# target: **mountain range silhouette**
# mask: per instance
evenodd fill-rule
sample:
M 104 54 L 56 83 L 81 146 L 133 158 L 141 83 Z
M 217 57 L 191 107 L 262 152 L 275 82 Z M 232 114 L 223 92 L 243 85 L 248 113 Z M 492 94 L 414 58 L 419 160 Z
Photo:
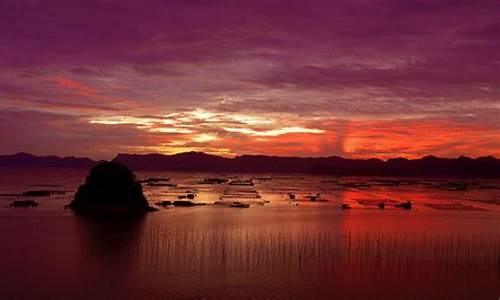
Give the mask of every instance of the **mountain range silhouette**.
M 433 156 L 428 156 L 418 159 L 392 158 L 385 161 L 377 158 L 365 159 L 351 159 L 334 156 L 328 157 L 285 157 L 258 155 L 244 155 L 231 158 L 222 157 L 201 152 L 186 152 L 172 155 L 154 154 L 118 154 L 113 160 L 121 163 L 134 170 L 209 172 L 235 172 L 248 173 L 253 172 L 276 173 L 298 173 L 344 175 L 349 176 L 394 176 L 417 177 L 473 177 L 500 178 L 500 160 L 490 156 L 475 158 L 461 156 L 457 158 L 441 158 Z M 101 162 L 86 158 L 47 156 L 37 156 L 26 153 L 18 153 L 11 155 L 0 155 L 0 167 L 16 167 L 79 168 L 90 168 Z

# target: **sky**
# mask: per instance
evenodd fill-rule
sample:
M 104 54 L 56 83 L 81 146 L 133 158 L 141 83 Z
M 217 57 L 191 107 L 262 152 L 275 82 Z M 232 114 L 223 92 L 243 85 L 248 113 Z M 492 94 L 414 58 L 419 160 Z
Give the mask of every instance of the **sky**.
M 430 154 L 443 157 L 500 155 L 500 2 L 487 0 L 348 0 L 164 1 L 0 0 L 0 154 L 27 152 L 40 155 L 74 155 L 108 160 L 118 153 L 159 153 L 170 154 L 188 151 L 200 151 L 229 157 L 247 154 L 291 156 L 339 156 L 355 158 L 421 157 Z

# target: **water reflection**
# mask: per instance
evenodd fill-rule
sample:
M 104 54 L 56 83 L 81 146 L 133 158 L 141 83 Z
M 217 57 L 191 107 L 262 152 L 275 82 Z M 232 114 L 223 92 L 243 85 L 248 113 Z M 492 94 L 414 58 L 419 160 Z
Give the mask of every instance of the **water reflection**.
M 500 234 L 498 190 L 445 191 L 418 186 L 355 188 L 340 188 L 330 179 L 292 176 L 272 179 L 255 186 L 264 199 L 270 199 L 272 203 L 241 210 L 207 205 L 202 207 L 162 209 L 142 219 L 133 221 L 99 221 L 77 218 L 61 208 L 74 196 L 69 192 L 65 198 L 47 197 L 35 211 L 0 207 L 0 274 L 7 274 L 0 283 L 3 299 L 50 299 L 125 298 L 130 299 L 199 298 L 270 298 L 409 299 L 413 298 L 438 299 L 496 299 L 500 294 Z M 74 191 L 86 174 L 69 172 L 43 176 L 39 173 L 4 174 L 5 179 L 16 176 L 17 180 L 0 182 L 1 193 L 22 192 L 27 184 L 62 184 L 65 190 Z M 184 194 L 206 175 L 154 173 L 155 177 L 172 177 Z M 324 203 L 301 202 L 299 207 L 291 207 L 286 197 L 289 191 L 305 195 L 319 193 L 331 201 Z M 225 186 L 200 186 L 200 201 L 211 202 L 225 191 Z M 374 204 L 381 200 L 403 201 L 410 200 L 416 205 L 411 211 L 404 211 L 389 204 L 382 211 Z M 173 199 L 173 195 L 164 196 L 164 190 L 156 187 L 146 191 L 152 195 L 151 201 Z M 487 211 L 465 210 L 461 207 L 447 205 L 457 202 L 482 208 Z M 353 209 L 342 211 L 339 207 L 344 202 L 353 203 Z M 426 203 L 447 204 L 429 208 Z M 4 204 L 11 199 L 3 197 Z M 366 200 L 362 206 L 357 200 Z
M 500 279 L 500 240 L 497 235 L 447 233 L 441 230 L 434 233 L 422 231 L 409 231 L 363 230 L 351 215 L 326 222 L 325 216 L 319 215 L 314 219 L 283 224 L 261 222 L 249 225 L 246 220 L 232 225 L 201 221 L 193 223 L 149 219 L 127 224 L 99 224 L 82 222 L 82 254 L 84 258 L 100 265 L 103 271 L 113 266 L 127 272 L 128 279 L 141 278 L 132 285 L 154 294 L 166 290 L 177 297 L 276 297 L 280 298 L 340 296 L 354 298 L 361 298 L 376 295 L 392 298 L 407 297 L 409 291 L 414 290 L 416 295 L 432 297 L 440 296 L 466 298 L 472 295 L 491 296 L 498 292 L 497 284 Z M 443 288 L 450 289 L 444 293 Z
M 82 217 L 77 217 L 75 224 L 80 240 L 80 252 L 84 260 L 106 267 L 126 267 L 135 261 L 140 251 L 142 251 L 142 246 L 140 245 L 144 222 L 144 217 L 125 219 L 116 218 L 112 219 L 96 218 Z

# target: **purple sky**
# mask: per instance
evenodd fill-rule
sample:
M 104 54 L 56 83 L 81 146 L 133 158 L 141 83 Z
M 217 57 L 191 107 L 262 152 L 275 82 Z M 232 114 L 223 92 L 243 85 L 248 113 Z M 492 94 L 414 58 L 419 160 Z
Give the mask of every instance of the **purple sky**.
M 118 152 L 147 153 L 153 152 L 172 153 L 195 150 L 231 156 L 251 153 L 306 156 L 387 157 L 396 156 L 417 157 L 429 154 L 444 156 L 500 156 L 500 1 L 424 0 L 350 1 L 82 1 L 76 0 L 46 1 L 0 0 L 0 154 L 24 151 L 39 154 L 77 155 L 108 159 Z

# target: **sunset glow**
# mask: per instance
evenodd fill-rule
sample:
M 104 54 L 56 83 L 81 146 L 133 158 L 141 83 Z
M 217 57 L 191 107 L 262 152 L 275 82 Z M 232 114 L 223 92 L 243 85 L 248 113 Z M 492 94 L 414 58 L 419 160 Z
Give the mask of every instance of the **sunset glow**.
M 422 157 L 429 154 L 446 157 L 500 155 L 500 100 L 499 7 L 497 1 L 426 1 L 402 4 L 398 1 L 369 2 L 363 1 L 321 1 L 285 2 L 273 1 L 190 3 L 182 1 L 142 3 L 67 1 L 43 2 L 33 1 L 3 1 L 0 5 L 0 65 L 2 69 L 0 76 L 0 153 L 10 153 L 22 151 L 38 154 L 74 155 L 108 159 L 120 152 L 137 153 L 199 151 L 227 156 L 258 154 L 293 156 L 340 156 L 356 158 Z

